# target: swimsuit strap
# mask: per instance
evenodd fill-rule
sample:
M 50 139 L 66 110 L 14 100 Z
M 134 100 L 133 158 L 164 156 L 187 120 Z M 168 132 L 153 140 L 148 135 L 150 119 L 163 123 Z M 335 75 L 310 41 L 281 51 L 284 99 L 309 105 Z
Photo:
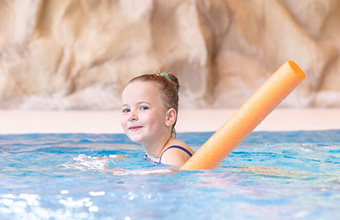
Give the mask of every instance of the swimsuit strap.
M 168 150 L 172 148 L 176 148 L 182 150 L 187 153 L 191 158 L 192 154 L 192 153 L 185 148 L 181 146 L 175 145 L 168 147 L 161 155 L 159 159 L 159 163 L 161 163 L 162 157 L 164 153 Z

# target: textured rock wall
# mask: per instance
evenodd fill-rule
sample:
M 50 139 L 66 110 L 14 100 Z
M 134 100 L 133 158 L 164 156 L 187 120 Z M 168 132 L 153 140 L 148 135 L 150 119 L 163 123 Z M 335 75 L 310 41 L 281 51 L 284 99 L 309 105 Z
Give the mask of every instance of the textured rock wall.
M 197 107 L 202 108 L 238 107 L 282 64 L 289 59 L 294 60 L 305 72 L 308 78 L 283 102 L 282 107 L 340 107 L 340 12 L 340 0 L 306 0 L 302 1 L 288 0 L 196 0 L 128 0 L 88 0 L 84 1 L 34 0 L 1 0 L 0 5 L 0 109 L 36 109 L 53 110 L 86 109 L 103 110 L 120 108 L 120 94 L 127 81 L 136 75 L 164 70 L 178 75 L 181 85 L 181 108 Z

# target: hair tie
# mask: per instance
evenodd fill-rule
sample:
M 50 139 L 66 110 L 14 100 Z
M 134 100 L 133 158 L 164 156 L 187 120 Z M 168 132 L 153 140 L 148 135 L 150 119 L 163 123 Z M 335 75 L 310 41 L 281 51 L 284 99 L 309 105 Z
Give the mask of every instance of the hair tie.
M 155 74 L 158 76 L 163 76 L 167 78 L 171 81 L 172 81 L 169 76 L 169 75 L 161 73 L 159 74 Z

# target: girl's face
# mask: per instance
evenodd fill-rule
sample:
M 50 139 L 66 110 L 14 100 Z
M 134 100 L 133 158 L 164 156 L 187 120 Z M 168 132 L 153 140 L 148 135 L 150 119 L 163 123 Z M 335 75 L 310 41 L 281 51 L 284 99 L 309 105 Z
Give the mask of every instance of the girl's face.
M 152 143 L 159 138 L 170 134 L 170 128 L 166 122 L 167 112 L 160 97 L 160 92 L 158 86 L 150 82 L 136 81 L 129 84 L 124 90 L 122 96 L 123 105 L 122 106 L 122 112 L 121 125 L 126 135 L 134 142 L 143 144 Z

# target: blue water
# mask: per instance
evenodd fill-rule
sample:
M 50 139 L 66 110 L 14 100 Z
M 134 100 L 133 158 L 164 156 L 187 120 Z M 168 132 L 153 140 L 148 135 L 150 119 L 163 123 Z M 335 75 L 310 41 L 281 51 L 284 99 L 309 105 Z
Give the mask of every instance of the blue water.
M 213 170 L 195 171 L 185 171 L 168 173 L 169 167 L 155 164 L 143 160 L 144 151 L 139 146 L 132 143 L 123 134 L 40 134 L 18 135 L 0 135 L 0 219 L 140 219 L 313 219 L 339 219 L 340 212 L 340 130 L 323 131 L 277 132 L 252 132 L 222 163 L 219 167 Z M 186 142 L 196 151 L 213 133 L 179 133 L 178 138 Z M 123 154 L 126 158 L 114 158 Z

